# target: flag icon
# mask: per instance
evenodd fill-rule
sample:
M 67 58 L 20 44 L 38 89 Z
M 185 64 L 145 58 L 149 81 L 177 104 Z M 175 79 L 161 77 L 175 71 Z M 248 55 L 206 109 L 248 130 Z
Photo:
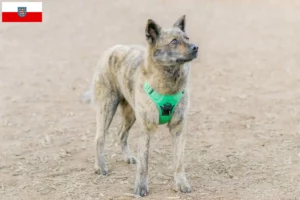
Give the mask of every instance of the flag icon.
M 42 22 L 42 2 L 2 2 L 2 22 Z

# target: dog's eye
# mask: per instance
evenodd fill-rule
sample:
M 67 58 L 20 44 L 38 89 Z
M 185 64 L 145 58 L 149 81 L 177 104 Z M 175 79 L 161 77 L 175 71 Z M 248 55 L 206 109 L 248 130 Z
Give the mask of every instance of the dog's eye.
M 189 40 L 189 37 L 185 36 L 184 38 L 187 40 Z
M 176 45 L 179 43 L 177 39 L 173 39 L 171 42 L 171 44 Z

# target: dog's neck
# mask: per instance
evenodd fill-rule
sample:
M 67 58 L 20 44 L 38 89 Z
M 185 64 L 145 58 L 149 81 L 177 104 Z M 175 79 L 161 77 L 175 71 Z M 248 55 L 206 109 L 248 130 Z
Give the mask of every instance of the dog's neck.
M 154 90 L 155 90 L 159 93 L 164 94 L 172 94 L 183 91 L 187 84 L 189 73 L 190 64 L 188 63 L 182 64 L 178 64 L 171 66 L 163 66 L 153 62 L 153 61 L 149 59 L 149 56 L 145 67 L 145 76 L 146 80 Z

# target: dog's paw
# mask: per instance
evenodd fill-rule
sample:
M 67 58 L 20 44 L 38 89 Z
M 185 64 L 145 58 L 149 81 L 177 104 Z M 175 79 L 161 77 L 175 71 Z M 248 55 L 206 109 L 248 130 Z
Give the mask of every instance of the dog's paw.
M 187 181 L 183 181 L 185 182 L 180 182 L 176 183 L 176 190 L 179 191 L 183 193 L 190 193 L 192 191 L 191 188 L 191 187 Z
M 96 167 L 95 168 L 94 173 L 97 174 L 107 176 L 108 174 L 108 170 L 106 169 L 100 169 Z
M 133 156 L 129 156 L 131 157 L 128 157 L 124 159 L 126 163 L 131 164 L 136 164 L 136 158 Z
M 149 191 L 147 186 L 144 184 L 140 184 L 136 186 L 135 190 L 135 194 L 139 196 L 143 197 L 147 195 Z
M 96 174 L 107 176 L 108 174 L 108 170 L 103 170 L 103 171 L 99 169 L 97 169 L 93 172 Z

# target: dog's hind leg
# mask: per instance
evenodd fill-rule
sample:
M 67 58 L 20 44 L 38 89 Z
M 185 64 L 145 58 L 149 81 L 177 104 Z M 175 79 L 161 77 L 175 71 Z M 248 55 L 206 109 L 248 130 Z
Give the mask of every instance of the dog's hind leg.
M 122 151 L 124 157 L 124 161 L 130 164 L 135 164 L 136 162 L 136 158 L 131 155 L 127 140 L 128 139 L 129 131 L 133 125 L 135 121 L 136 120 L 134 111 L 128 103 L 124 100 L 120 102 L 121 110 L 122 110 L 123 122 L 121 128 L 119 132 L 120 139 L 120 143 Z
M 101 88 L 101 90 L 105 90 L 100 92 L 99 92 L 96 97 L 96 121 L 97 127 L 95 140 L 96 146 L 95 170 L 96 173 L 100 173 L 104 175 L 108 175 L 108 170 L 105 163 L 104 152 L 105 137 L 107 133 L 112 120 L 114 115 L 115 115 L 119 101 L 117 94 L 111 91 L 106 88 Z

